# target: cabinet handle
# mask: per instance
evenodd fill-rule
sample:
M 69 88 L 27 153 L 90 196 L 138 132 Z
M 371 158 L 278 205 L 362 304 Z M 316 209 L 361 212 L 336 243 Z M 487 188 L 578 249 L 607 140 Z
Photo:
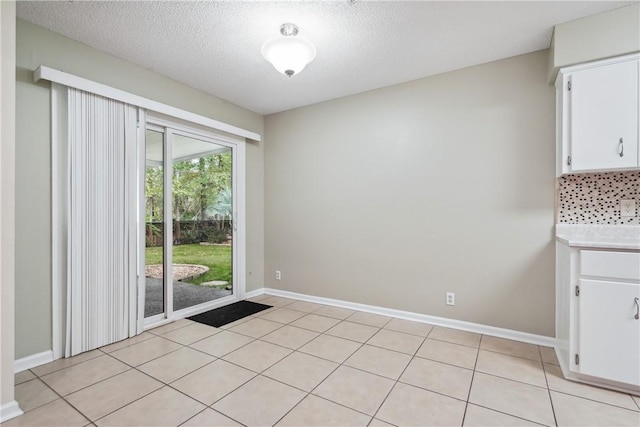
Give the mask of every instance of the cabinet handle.
M 636 297 L 634 298 L 634 302 L 636 306 L 636 312 L 635 316 L 634 316 L 636 320 L 640 319 L 640 306 L 639 299 L 640 298 Z
M 623 146 L 624 141 L 623 138 L 620 138 L 619 141 L 619 156 L 622 157 L 624 156 L 624 144 Z

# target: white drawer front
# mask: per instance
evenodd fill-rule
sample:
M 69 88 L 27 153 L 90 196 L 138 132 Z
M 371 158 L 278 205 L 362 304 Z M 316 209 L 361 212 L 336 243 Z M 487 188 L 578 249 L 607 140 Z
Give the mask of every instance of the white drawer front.
M 580 254 L 580 274 L 584 276 L 590 276 L 629 280 L 640 280 L 640 253 L 634 252 L 591 251 L 586 250 L 582 250 Z

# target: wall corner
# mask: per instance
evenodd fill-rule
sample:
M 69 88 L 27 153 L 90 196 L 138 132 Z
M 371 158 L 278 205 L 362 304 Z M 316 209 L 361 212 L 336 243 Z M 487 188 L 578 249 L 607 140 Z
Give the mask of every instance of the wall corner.
M 14 328 L 15 270 L 15 123 L 16 49 L 16 1 L 1 1 L 0 6 L 0 48 L 1 52 L 0 67 L 0 222 L 0 384 L 0 421 L 15 417 L 22 413 L 14 399 L 14 359 L 15 333 Z
M 554 85 L 559 68 L 555 66 L 556 62 L 555 51 L 555 26 L 552 33 L 551 41 L 548 52 L 547 79 L 549 85 Z

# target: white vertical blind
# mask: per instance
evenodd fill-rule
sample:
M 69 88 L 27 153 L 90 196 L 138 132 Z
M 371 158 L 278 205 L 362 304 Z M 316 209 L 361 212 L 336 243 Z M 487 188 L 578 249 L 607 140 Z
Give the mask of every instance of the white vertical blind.
M 136 190 L 136 107 L 111 99 L 68 87 L 68 163 L 67 186 L 68 190 L 67 243 L 67 326 L 65 355 L 68 357 L 135 335 L 135 303 L 136 269 Z

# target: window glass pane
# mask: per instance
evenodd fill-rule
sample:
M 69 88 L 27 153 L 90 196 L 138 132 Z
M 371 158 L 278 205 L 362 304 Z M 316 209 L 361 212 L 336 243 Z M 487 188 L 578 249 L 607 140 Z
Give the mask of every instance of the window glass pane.
M 173 244 L 173 310 L 176 311 L 233 294 L 232 249 L 233 217 L 232 212 L 232 153 L 231 148 L 176 134 L 173 137 L 173 192 L 172 196 Z
M 146 161 L 145 184 L 146 209 L 145 220 L 145 245 L 146 251 L 145 280 L 146 285 L 145 292 L 145 318 L 165 312 L 164 285 L 163 281 L 165 272 L 164 261 L 164 191 L 163 187 L 164 173 L 163 161 L 164 143 L 164 133 L 152 130 L 146 130 Z

